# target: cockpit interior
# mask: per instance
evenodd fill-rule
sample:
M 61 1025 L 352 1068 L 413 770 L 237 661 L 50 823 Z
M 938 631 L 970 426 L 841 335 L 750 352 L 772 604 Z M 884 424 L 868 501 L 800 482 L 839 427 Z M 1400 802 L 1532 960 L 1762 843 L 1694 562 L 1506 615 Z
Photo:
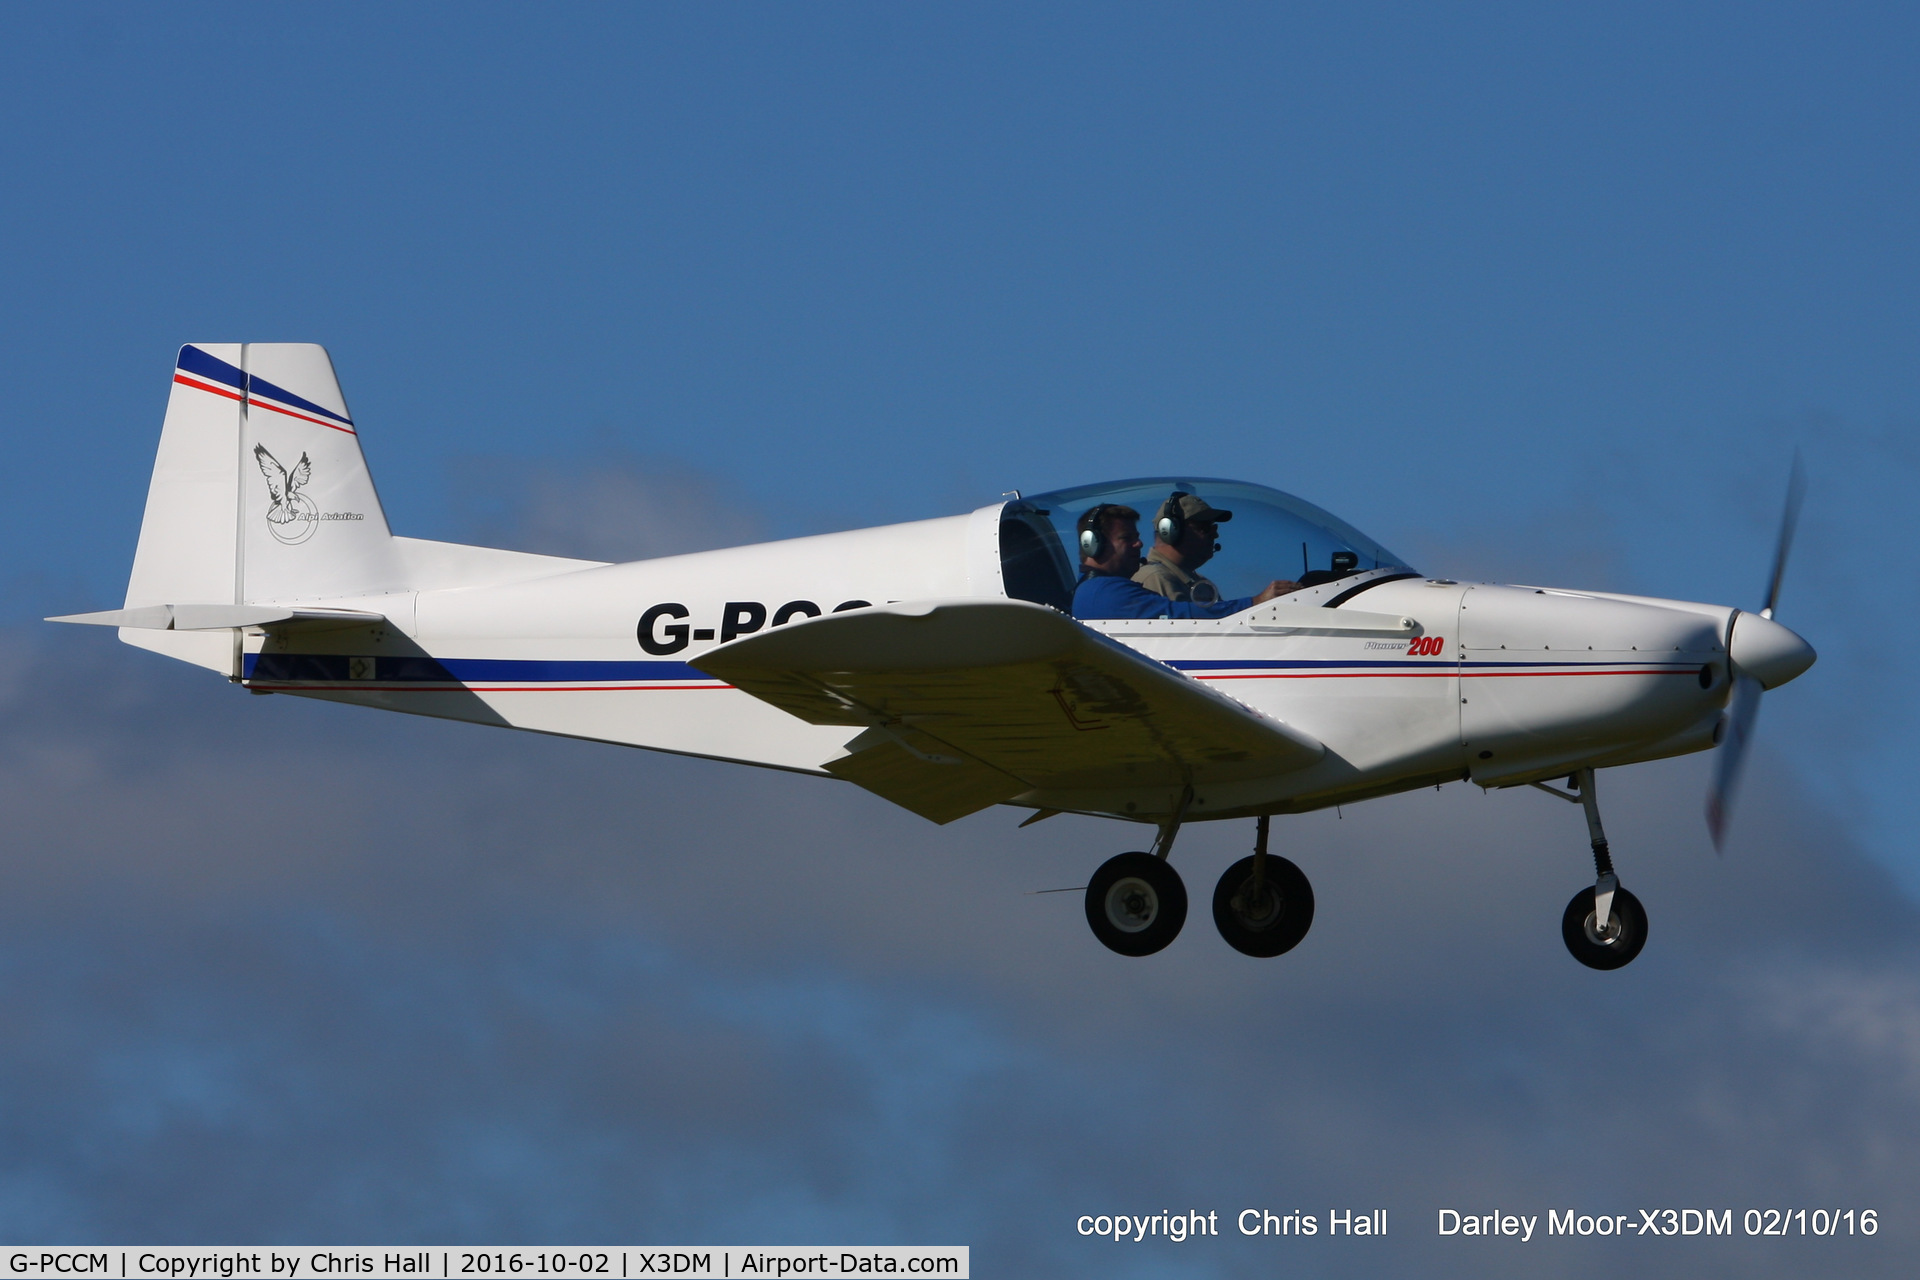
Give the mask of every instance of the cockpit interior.
M 1138 511 L 1143 555 L 1154 547 L 1153 523 L 1161 507 L 1175 494 L 1198 495 L 1212 508 L 1233 513 L 1231 520 L 1217 525 L 1217 550 L 1199 571 L 1216 584 L 1223 598 L 1252 596 L 1277 578 L 1311 586 L 1379 568 L 1407 568 L 1404 561 L 1340 519 L 1310 503 L 1267 486 L 1217 479 L 1167 477 L 1124 480 L 1019 497 L 1003 507 L 999 535 L 1004 585 L 1009 596 L 1069 612 L 1081 568 L 1076 550 L 1076 523 L 1083 513 L 1103 504 L 1123 505 Z

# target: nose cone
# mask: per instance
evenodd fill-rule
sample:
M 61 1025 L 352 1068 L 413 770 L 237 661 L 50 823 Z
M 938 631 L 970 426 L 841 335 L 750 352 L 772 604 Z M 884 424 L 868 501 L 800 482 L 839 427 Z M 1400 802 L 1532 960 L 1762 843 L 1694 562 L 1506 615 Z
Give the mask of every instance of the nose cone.
M 1817 656 L 1814 650 L 1802 637 L 1779 623 L 1752 613 L 1742 612 L 1735 620 L 1729 644 L 1729 658 L 1737 673 L 1754 677 L 1767 690 L 1792 680 L 1812 666 Z

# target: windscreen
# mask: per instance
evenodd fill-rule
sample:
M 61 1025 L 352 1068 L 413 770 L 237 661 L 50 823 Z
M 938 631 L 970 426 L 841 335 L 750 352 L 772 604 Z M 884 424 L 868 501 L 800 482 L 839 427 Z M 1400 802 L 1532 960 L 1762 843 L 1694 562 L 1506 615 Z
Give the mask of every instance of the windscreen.
M 1232 519 L 1218 526 L 1219 551 L 1198 571 L 1217 584 L 1223 597 L 1251 596 L 1276 579 L 1298 581 L 1310 573 L 1317 579 L 1379 568 L 1407 567 L 1404 561 L 1335 516 L 1303 500 L 1264 486 L 1224 480 L 1168 477 L 1120 481 L 1032 495 L 1007 507 L 1006 516 L 1036 531 L 1049 525 L 1058 539 L 1059 557 L 1053 562 L 1078 571 L 1076 522 L 1083 513 L 1100 504 L 1121 504 L 1139 510 L 1143 555 L 1154 547 L 1153 523 L 1162 505 L 1175 492 L 1200 496 L 1211 508 L 1232 512 Z

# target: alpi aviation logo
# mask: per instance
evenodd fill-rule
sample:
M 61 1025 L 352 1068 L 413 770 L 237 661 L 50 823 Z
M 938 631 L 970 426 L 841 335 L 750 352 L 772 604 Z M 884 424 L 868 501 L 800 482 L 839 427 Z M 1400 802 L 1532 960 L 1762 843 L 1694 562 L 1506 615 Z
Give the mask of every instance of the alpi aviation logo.
M 302 492 L 312 477 L 312 464 L 305 451 L 291 469 L 282 466 L 264 446 L 256 444 L 254 450 L 256 461 L 266 481 L 271 504 L 266 514 L 267 529 L 277 541 L 287 545 L 303 543 L 312 537 L 321 521 L 358 521 L 364 519 L 362 513 L 346 512 L 320 513 L 312 499 Z

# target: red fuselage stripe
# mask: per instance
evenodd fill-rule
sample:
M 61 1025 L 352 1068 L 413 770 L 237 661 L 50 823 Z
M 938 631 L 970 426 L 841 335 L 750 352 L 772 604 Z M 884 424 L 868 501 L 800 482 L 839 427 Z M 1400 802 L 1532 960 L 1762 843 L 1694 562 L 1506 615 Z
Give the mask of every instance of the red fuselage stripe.
M 1675 675 L 1698 676 L 1695 669 L 1661 669 L 1630 669 L 1599 671 L 1519 672 L 1441 672 L 1269 673 L 1194 676 L 1199 680 L 1405 678 L 1491 678 L 1544 677 L 1548 678 L 1620 675 Z

